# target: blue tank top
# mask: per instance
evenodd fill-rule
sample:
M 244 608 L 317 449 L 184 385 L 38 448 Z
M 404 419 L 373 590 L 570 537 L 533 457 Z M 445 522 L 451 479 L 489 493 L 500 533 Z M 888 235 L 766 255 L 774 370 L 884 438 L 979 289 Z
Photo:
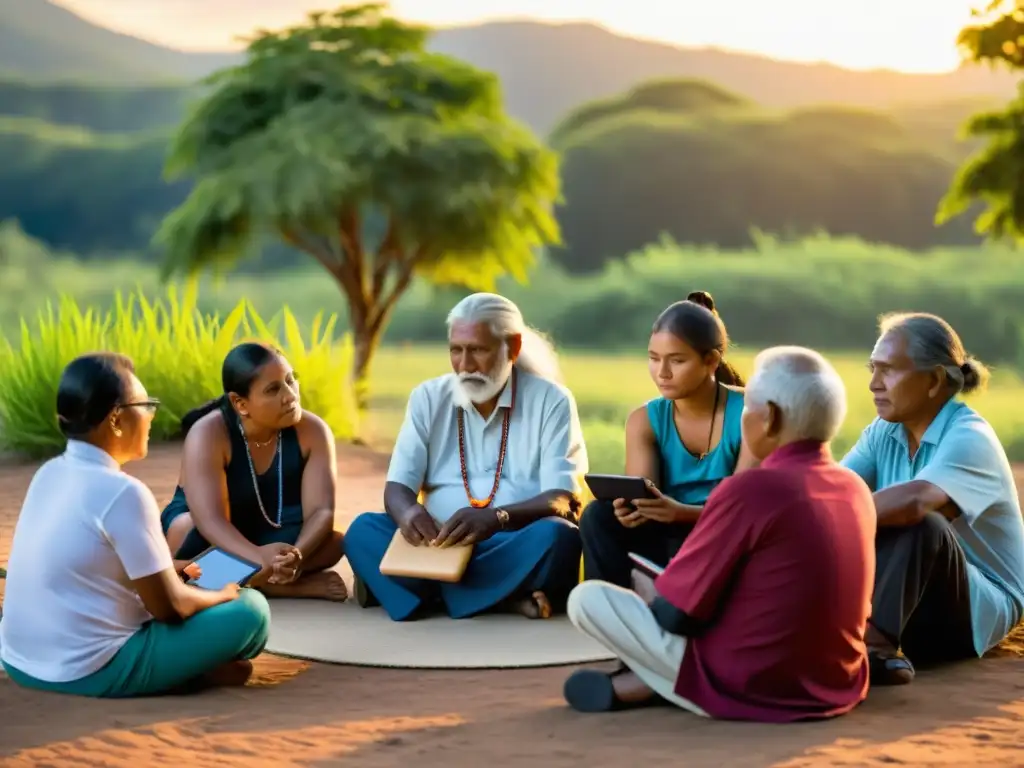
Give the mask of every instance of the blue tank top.
M 663 398 L 657 398 L 647 402 L 647 412 L 661 459 L 660 491 L 681 503 L 702 505 L 717 485 L 734 472 L 742 444 L 741 421 L 744 399 L 743 392 L 723 387 L 722 395 L 726 395 L 723 431 L 717 446 L 700 461 L 687 450 L 678 434 L 673 416 L 673 401 Z

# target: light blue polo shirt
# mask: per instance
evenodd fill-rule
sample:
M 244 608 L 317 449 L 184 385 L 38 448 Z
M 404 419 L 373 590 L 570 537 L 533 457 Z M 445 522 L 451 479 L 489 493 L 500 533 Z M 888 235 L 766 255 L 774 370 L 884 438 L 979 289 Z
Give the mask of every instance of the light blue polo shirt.
M 873 491 L 914 480 L 926 481 L 940 488 L 962 511 L 951 524 L 966 556 L 975 650 L 980 656 L 1003 640 L 1024 614 L 1024 525 L 1011 465 L 994 430 L 975 410 L 953 398 L 941 410 L 925 432 L 916 455 L 911 459 L 904 427 L 876 418 L 865 430 L 841 463 L 862 477 Z

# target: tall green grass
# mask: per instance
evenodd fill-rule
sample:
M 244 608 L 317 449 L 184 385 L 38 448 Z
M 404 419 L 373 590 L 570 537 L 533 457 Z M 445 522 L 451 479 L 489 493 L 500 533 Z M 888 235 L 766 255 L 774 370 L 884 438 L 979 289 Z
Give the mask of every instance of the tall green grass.
M 69 295 L 38 313 L 34 325 L 23 318 L 16 338 L 0 333 L 0 450 L 41 458 L 59 450 L 64 442 L 55 417 L 56 394 L 61 372 L 68 362 L 81 354 L 103 350 L 123 353 L 133 359 L 139 379 L 163 404 L 154 421 L 152 437 L 157 441 L 177 436 L 181 418 L 187 411 L 221 394 L 221 364 L 230 348 L 244 339 L 258 340 L 279 345 L 301 377 L 303 404 L 325 419 L 339 439 L 356 436 L 359 426 L 350 379 L 353 351 L 350 337 L 337 338 L 335 315 L 326 320 L 317 313 L 305 333 L 287 306 L 266 323 L 248 302 L 241 299 L 225 317 L 199 311 L 195 284 L 181 292 L 172 286 L 163 301 L 146 299 L 144 292 L 116 293 L 109 311 L 81 306 Z

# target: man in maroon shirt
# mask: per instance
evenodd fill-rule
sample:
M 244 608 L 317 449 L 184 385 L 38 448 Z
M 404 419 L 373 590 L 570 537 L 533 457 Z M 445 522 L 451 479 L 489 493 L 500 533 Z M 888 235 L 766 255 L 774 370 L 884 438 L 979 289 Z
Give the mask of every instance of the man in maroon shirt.
M 834 462 L 829 446 L 846 414 L 845 390 L 841 379 L 825 358 L 808 349 L 780 346 L 760 353 L 746 391 L 742 425 L 744 441 L 761 463 L 759 467 L 728 478 L 711 494 L 692 534 L 656 581 L 634 570 L 635 592 L 600 581 L 583 582 L 571 593 L 568 610 L 572 623 L 616 654 L 623 664 L 612 674 L 591 670 L 576 671 L 564 684 L 569 705 L 581 711 L 601 711 L 666 700 L 695 713 L 713 718 L 780 722 L 829 717 L 848 712 L 866 697 L 869 683 L 864 637 L 874 580 L 876 515 L 870 490 L 860 477 Z

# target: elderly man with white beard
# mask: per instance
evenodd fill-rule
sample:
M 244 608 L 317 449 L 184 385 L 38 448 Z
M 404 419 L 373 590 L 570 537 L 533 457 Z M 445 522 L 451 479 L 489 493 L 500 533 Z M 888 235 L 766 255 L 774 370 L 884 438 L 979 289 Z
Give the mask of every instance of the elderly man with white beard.
M 550 344 L 526 325 L 517 306 L 503 296 L 478 292 L 460 301 L 448 315 L 448 331 L 452 373 L 421 383 L 411 393 L 390 464 L 384 494 L 385 513 L 364 513 L 355 519 L 346 533 L 346 551 L 356 577 L 355 594 L 361 607 L 381 605 L 394 622 L 418 618 L 438 606 L 454 619 L 492 611 L 512 611 L 537 620 L 564 610 L 568 595 L 579 579 L 581 544 L 578 529 L 579 479 L 587 470 L 587 457 L 573 395 L 562 385 L 557 358 Z M 455 583 L 383 575 L 379 567 L 397 529 L 410 544 L 421 546 L 473 545 L 472 557 L 461 579 Z

